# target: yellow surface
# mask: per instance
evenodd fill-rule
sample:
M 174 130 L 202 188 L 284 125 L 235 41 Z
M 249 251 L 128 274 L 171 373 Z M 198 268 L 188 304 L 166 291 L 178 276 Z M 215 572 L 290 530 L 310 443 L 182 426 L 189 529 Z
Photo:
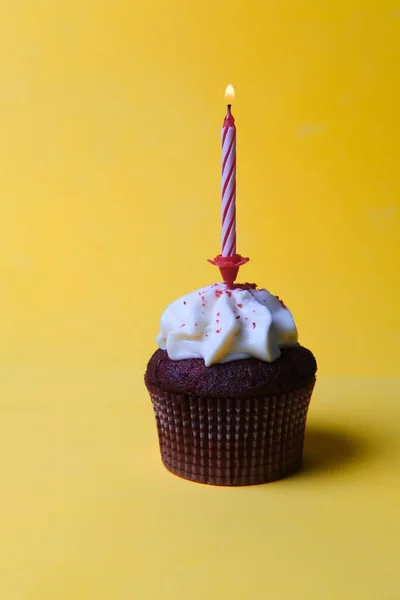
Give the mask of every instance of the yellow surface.
M 0 598 L 5 600 L 212 599 L 278 600 L 289 598 L 392 600 L 400 599 L 399 566 L 399 380 L 362 380 L 365 376 L 399 377 L 400 291 L 398 272 L 400 250 L 399 171 L 400 8 L 397 1 L 359 0 L 268 2 L 264 0 L 157 0 L 139 3 L 135 0 L 2 0 L 0 7 L 0 418 L 1 475 Z M 165 473 L 159 463 L 153 418 L 141 377 L 152 349 L 162 309 L 176 296 L 212 281 L 218 274 L 205 260 L 219 252 L 220 128 L 224 114 L 223 91 L 230 81 L 236 86 L 235 116 L 238 128 L 238 250 L 253 260 L 243 271 L 243 278 L 268 286 L 293 308 L 303 343 L 315 350 L 321 375 L 311 413 L 304 474 L 280 483 L 251 489 L 223 490 L 187 484 Z
M 155 429 L 147 395 L 140 384 L 141 372 L 134 369 L 114 371 L 8 371 L 1 375 L 2 416 L 0 422 L 0 449 L 2 488 L 0 522 L 1 550 L 0 597 L 9 600 L 152 600 L 289 599 L 332 600 L 397 600 L 400 596 L 398 567 L 400 548 L 400 440 L 398 425 L 400 418 L 400 380 L 320 379 L 309 416 L 303 473 L 274 484 L 236 489 L 204 486 L 181 480 L 165 471 L 159 460 Z

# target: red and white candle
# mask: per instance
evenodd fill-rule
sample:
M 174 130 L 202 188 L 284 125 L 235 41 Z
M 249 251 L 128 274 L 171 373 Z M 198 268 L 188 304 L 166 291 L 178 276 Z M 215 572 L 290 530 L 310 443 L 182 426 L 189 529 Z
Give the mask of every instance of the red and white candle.
M 236 132 L 235 121 L 231 111 L 231 104 L 234 98 L 234 90 L 232 85 L 228 85 L 225 92 L 225 98 L 227 102 L 227 112 L 222 129 L 222 168 L 221 191 L 222 204 L 221 208 L 222 216 L 222 250 L 221 255 L 224 257 L 230 257 L 236 255 Z
M 220 271 L 222 278 L 228 288 L 233 289 L 240 267 L 248 262 L 249 258 L 240 255 L 236 253 L 236 132 L 235 121 L 231 111 L 231 104 L 234 98 L 234 90 L 232 85 L 228 85 L 225 92 L 225 97 L 227 104 L 227 111 L 222 130 L 222 171 L 221 188 L 222 238 L 222 252 L 212 260 L 208 259 L 210 263 L 218 267 Z

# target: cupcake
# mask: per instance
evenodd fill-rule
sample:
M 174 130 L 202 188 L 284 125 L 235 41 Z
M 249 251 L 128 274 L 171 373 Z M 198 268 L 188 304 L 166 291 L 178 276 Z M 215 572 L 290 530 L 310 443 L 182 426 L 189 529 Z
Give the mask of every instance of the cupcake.
M 259 484 L 273 481 L 294 473 L 301 466 L 306 419 L 317 367 L 313 353 L 298 343 L 297 330 L 291 313 L 280 298 L 252 284 L 236 284 L 216 283 L 188 294 L 173 302 L 163 313 L 157 341 L 159 348 L 149 360 L 145 376 L 145 384 L 150 394 L 156 421 L 162 462 L 169 471 L 183 478 L 200 483 L 228 486 Z

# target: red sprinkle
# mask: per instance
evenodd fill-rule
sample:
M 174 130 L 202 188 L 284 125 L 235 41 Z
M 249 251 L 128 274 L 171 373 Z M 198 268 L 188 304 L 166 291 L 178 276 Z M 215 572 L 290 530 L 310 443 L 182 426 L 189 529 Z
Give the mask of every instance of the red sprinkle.
M 217 318 L 216 323 L 219 323 L 219 319 L 218 320 Z
M 277 298 L 280 303 L 280 304 L 283 308 L 287 308 L 285 304 L 282 299 L 278 298 L 280 297 L 276 295 L 275 297 Z
M 254 330 L 256 327 L 256 323 L 254 322 L 252 324 Z
M 195 327 L 199 326 L 198 325 L 198 323 L 195 323 Z
M 241 284 L 234 284 L 234 288 L 237 289 L 249 290 L 250 289 L 255 289 L 257 288 L 257 284 L 253 283 L 246 283 L 248 282 Z
M 219 298 L 222 296 L 223 292 L 222 290 L 216 290 L 215 293 L 216 297 Z
M 240 319 L 240 315 L 239 315 L 234 318 L 239 319 Z
M 242 303 L 238 303 L 238 305 L 236 305 L 240 308 L 243 308 L 243 304 Z
M 183 304 L 186 305 L 188 303 L 185 301 L 183 301 Z
M 178 327 L 180 328 L 185 327 L 185 324 L 182 324 Z
M 202 307 L 206 307 L 206 303 L 204 301 L 202 304 Z
M 221 331 L 221 329 L 217 329 L 216 332 L 218 335 Z
M 218 312 L 217 314 L 218 318 L 220 316 L 220 312 Z
M 226 290 L 227 295 L 230 297 L 232 296 L 232 292 L 230 290 Z

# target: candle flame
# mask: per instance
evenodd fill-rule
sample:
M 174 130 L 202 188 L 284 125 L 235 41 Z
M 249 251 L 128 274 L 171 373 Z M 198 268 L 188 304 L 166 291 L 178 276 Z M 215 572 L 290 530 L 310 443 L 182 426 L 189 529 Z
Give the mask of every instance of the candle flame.
M 226 87 L 225 94 L 225 99 L 227 103 L 227 104 L 231 104 L 233 102 L 235 95 L 234 89 L 232 85 L 230 84 Z

